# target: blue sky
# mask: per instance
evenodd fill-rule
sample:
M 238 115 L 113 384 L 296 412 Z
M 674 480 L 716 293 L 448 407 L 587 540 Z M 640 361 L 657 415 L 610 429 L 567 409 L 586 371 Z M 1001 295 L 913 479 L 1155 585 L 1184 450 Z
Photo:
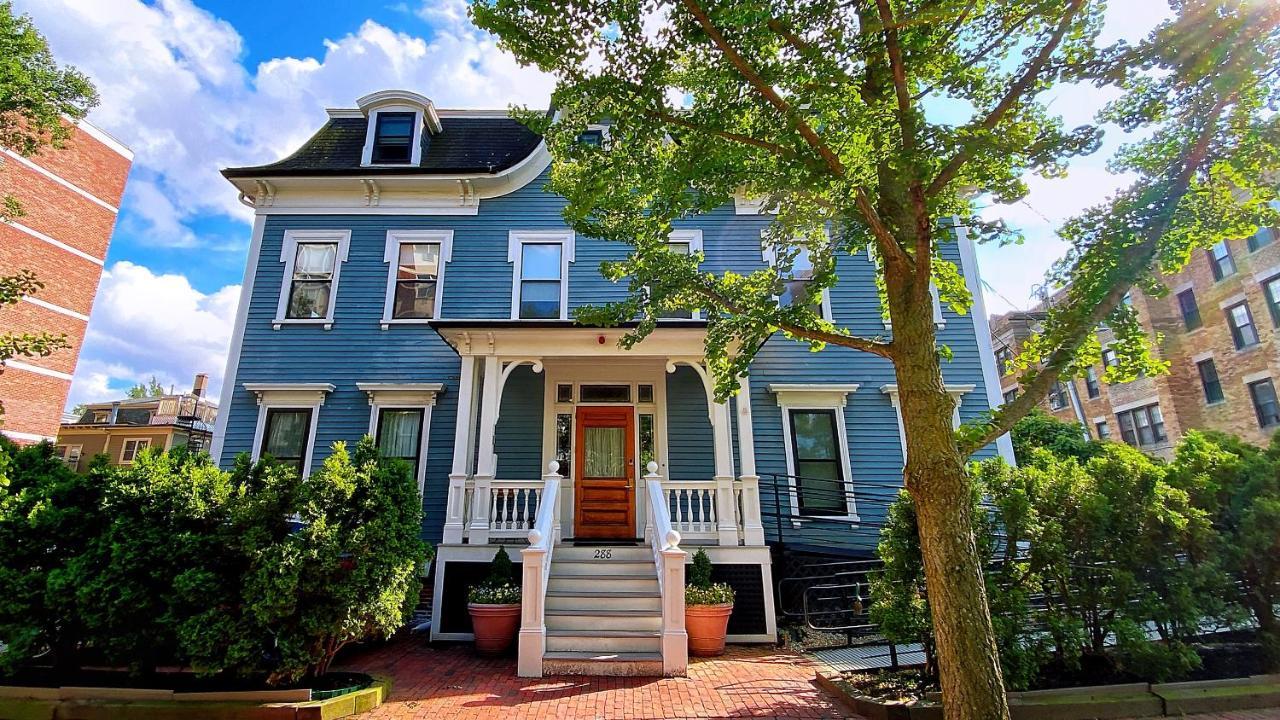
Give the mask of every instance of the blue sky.
M 217 172 L 221 167 L 268 162 L 293 150 L 323 123 L 325 107 L 351 106 L 356 97 L 379 88 L 402 87 L 424 93 L 442 107 L 503 108 L 510 104 L 545 105 L 553 85 L 533 69 L 521 68 L 466 19 L 466 0 L 406 0 L 402 2 L 190 0 L 15 0 L 17 10 L 31 14 L 61 62 L 75 64 L 96 82 L 103 101 L 89 119 L 133 148 L 135 160 L 68 404 L 110 399 L 135 382 L 154 375 L 167 386 L 186 387 L 196 372 L 209 372 L 215 393 L 220 385 L 248 244 L 251 214 Z M 1105 159 L 1122 139 L 1112 131 L 1101 154 L 1075 163 L 1067 180 L 1031 179 L 1032 193 L 1024 203 L 985 209 L 1025 230 L 1029 240 L 1023 247 L 979 250 L 991 312 L 1030 305 L 1029 293 L 1063 249 L 1052 229 L 1070 215 L 1100 200 L 1122 181 L 1105 171 Z M 1107 35 L 1137 39 L 1168 9 L 1164 0 L 1122 0 L 1108 12 Z M 1085 122 L 1109 98 L 1090 88 L 1063 88 L 1053 102 L 1071 126 Z

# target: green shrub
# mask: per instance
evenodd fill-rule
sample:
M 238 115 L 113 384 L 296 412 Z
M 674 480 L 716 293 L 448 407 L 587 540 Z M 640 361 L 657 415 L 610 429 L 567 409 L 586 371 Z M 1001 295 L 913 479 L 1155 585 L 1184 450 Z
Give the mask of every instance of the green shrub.
M 694 555 L 692 562 L 687 571 L 685 595 L 686 606 L 691 606 L 725 604 L 733 604 L 735 597 L 732 587 L 724 583 L 713 583 L 712 578 L 713 566 L 705 549 L 699 549 Z
M 1030 462 L 1032 450 L 1039 448 L 1048 450 L 1057 456 L 1074 458 L 1080 462 L 1084 462 L 1097 455 L 1101 448 L 1102 443 L 1086 439 L 1087 432 L 1082 424 L 1062 421 L 1038 408 L 1016 422 L 1011 433 L 1011 437 L 1015 455 L 1019 463 Z
M 0 646 L 0 673 L 12 671 L 48 649 L 56 667 L 76 668 L 85 633 L 76 596 L 82 557 L 107 520 L 102 505 L 102 478 L 96 474 L 82 476 L 69 469 L 54 453 L 52 445 L 45 443 L 21 448 L 0 435 L 0 559 Z
M 482 583 L 468 588 L 468 602 L 478 604 L 515 604 L 521 602 L 521 587 L 514 582 L 514 566 L 504 547 L 500 545 L 494 557 L 490 562 L 488 575 Z

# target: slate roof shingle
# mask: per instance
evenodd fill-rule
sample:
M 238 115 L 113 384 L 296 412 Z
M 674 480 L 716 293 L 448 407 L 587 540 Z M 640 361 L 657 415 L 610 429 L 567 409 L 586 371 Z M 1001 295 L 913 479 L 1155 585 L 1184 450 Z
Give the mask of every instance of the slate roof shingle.
M 311 176 L 497 173 L 510 168 L 529 155 L 542 138 L 512 118 L 441 117 L 442 131 L 434 135 L 424 134 L 424 145 L 420 164 L 385 167 L 360 167 L 368 120 L 364 118 L 332 118 L 297 151 L 282 160 L 264 165 L 223 169 L 222 174 L 228 178 L 275 176 Z

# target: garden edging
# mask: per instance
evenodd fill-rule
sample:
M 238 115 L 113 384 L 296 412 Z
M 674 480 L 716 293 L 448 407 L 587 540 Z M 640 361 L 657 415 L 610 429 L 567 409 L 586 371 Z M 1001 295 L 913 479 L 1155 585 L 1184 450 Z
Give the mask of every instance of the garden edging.
M 369 687 L 337 697 L 321 700 L 310 700 L 310 690 L 202 692 L 186 693 L 151 689 L 67 687 L 51 688 L 0 686 L 0 717 L 13 720 L 168 720 L 179 714 L 190 714 L 213 720 L 232 720 L 249 717 L 258 720 L 334 720 L 369 711 L 381 705 L 391 690 L 390 678 L 378 676 Z
M 1233 679 L 1157 684 L 1142 683 L 1007 693 L 1011 717 L 1015 720 L 1086 720 L 1143 717 L 1181 717 L 1187 714 L 1263 708 L 1280 706 L 1280 675 L 1272 674 Z M 888 702 L 850 692 L 843 683 L 840 673 L 818 670 L 815 682 L 849 709 L 871 720 L 942 720 L 942 705 L 933 703 Z

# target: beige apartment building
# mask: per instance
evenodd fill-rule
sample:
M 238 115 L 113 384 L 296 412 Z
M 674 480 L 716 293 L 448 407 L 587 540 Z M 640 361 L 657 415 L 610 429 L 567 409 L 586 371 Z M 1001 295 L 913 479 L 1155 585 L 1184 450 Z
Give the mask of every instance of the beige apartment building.
M 1061 419 L 1082 423 L 1091 438 L 1120 440 L 1167 459 L 1180 436 L 1189 429 L 1212 429 L 1231 433 L 1263 446 L 1280 426 L 1280 408 L 1275 384 L 1280 381 L 1280 343 L 1276 343 L 1280 319 L 1280 235 L 1275 228 L 1265 228 L 1249 238 L 1220 242 L 1208 251 L 1197 251 L 1184 271 L 1164 279 L 1169 292 L 1159 299 L 1134 291 L 1128 299 L 1156 340 L 1157 354 L 1170 363 L 1170 373 L 1109 386 L 1098 381 L 1106 364 L 1115 354 L 1106 347 L 1113 337 L 1102 328 L 1103 363 L 1091 369 L 1086 377 L 1062 381 L 1043 403 L 1045 410 Z M 993 346 L 1001 369 L 1043 317 L 1043 307 L 1024 312 L 1013 312 L 992 319 Z M 1007 400 L 1018 392 L 1016 375 L 1002 377 L 1002 390 Z

